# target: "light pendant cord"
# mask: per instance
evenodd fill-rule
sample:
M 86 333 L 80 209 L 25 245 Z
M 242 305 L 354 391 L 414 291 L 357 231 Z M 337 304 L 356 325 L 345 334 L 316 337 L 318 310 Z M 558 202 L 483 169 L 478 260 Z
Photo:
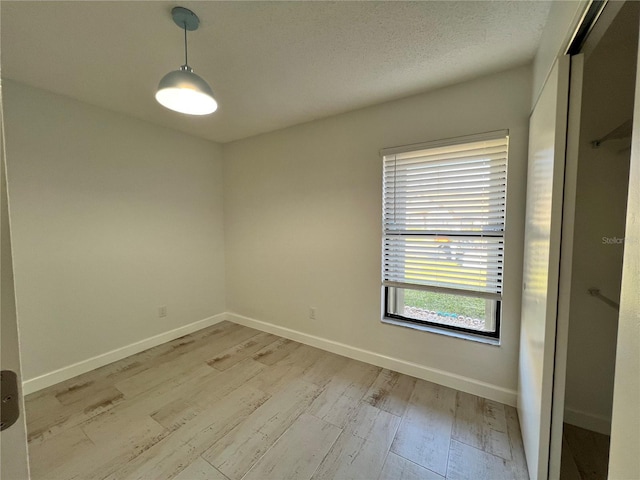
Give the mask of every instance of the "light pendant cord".
M 188 66 L 188 58 L 187 39 L 187 27 L 186 22 L 182 25 L 184 25 L 184 34 L 185 54 L 185 65 Z

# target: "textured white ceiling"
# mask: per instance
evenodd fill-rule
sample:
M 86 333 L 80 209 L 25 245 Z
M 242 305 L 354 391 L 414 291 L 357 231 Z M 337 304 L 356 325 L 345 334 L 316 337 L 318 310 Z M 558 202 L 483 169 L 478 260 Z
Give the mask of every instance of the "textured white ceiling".
M 406 2 L 159 2 L 155 1 L 59 2 L 1 1 L 1 55 L 3 76 L 218 142 L 226 142 L 409 95 L 526 63 L 532 60 L 551 3 L 538 1 Z M 168 111 L 155 102 L 154 93 L 161 76 L 183 64 L 183 33 L 171 20 L 170 9 L 178 4 L 194 10 L 201 19 L 200 29 L 189 34 L 189 60 L 192 67 L 211 84 L 220 106 L 218 112 L 206 117 L 191 117 Z

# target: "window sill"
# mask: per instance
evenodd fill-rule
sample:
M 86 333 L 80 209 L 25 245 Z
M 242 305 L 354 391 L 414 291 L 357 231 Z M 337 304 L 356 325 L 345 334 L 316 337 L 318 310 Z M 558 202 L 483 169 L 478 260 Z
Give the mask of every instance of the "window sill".
M 383 317 L 380 322 L 384 323 L 412 329 L 442 335 L 460 339 L 495 346 L 500 346 L 500 339 L 491 338 L 479 335 L 475 335 L 470 333 L 454 331 L 446 328 L 439 328 L 434 326 L 417 324 L 412 322 L 400 320 L 395 318 Z

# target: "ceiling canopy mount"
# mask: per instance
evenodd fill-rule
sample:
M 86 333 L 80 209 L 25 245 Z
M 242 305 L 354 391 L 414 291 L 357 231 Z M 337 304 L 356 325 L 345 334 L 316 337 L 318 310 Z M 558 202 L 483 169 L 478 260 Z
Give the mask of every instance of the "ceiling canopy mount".
M 172 9 L 171 13 L 173 20 L 178 27 L 183 28 L 189 31 L 194 31 L 198 29 L 200 22 L 199 18 L 195 13 L 190 10 L 186 8 L 177 6 Z

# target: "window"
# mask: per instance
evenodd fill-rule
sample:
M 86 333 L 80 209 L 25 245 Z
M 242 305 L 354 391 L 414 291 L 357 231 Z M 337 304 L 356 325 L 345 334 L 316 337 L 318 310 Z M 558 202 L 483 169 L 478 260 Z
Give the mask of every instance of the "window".
M 383 267 L 384 315 L 386 319 L 438 327 L 495 338 L 499 337 L 500 305 L 502 294 L 508 131 L 501 131 L 424 144 L 383 150 Z

